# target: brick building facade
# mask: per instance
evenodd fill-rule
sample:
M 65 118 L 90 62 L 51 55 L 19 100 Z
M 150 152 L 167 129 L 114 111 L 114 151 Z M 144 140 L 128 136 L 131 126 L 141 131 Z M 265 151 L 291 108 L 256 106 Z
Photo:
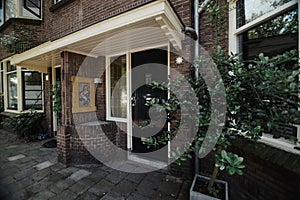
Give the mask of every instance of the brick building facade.
M 10 64 L 27 69 L 36 70 L 43 73 L 43 110 L 46 114 L 50 132 L 55 134 L 57 139 L 58 161 L 66 166 L 74 164 L 97 163 L 101 162 L 93 152 L 100 149 L 96 154 L 105 154 L 114 150 L 113 145 L 130 152 L 134 147 L 131 116 L 132 112 L 132 93 L 130 84 L 133 80 L 126 76 L 125 89 L 121 87 L 119 91 L 127 93 L 126 105 L 123 109 L 121 98 L 115 102 L 111 97 L 113 93 L 112 85 L 116 86 L 115 79 L 120 79 L 124 72 L 128 73 L 133 70 L 134 56 L 144 53 L 154 57 L 156 49 L 164 49 L 167 53 L 166 57 L 168 69 L 173 69 L 186 76 L 190 74 L 190 67 L 194 56 L 193 45 L 190 41 L 189 34 L 184 34 L 183 30 L 187 27 L 195 27 L 194 13 L 199 11 L 193 8 L 194 1 L 186 0 L 125 0 L 100 2 L 96 0 L 63 0 L 59 1 L 40 1 L 42 16 L 38 19 L 27 19 L 9 18 L 0 28 L 1 35 L 7 34 L 14 30 L 31 30 L 36 41 L 35 47 L 16 54 L 1 50 L 1 62 L 4 68 Z M 246 149 L 239 145 L 235 145 L 233 151 L 242 153 L 249 165 L 244 176 L 240 177 L 231 177 L 221 174 L 222 178 L 229 181 L 230 199 L 295 199 L 299 195 L 300 163 L 299 154 L 284 151 L 276 148 L 276 152 L 283 158 L 293 163 L 287 168 L 277 162 L 269 164 L 269 154 L 264 158 L 251 151 L 251 146 Z M 208 19 L 208 12 L 200 12 L 199 21 L 199 43 L 208 53 L 216 47 L 215 27 Z M 230 25 L 232 18 L 229 7 L 223 19 L 223 28 L 219 34 L 219 43 L 223 49 L 230 51 L 236 50 L 238 45 L 232 45 L 233 34 Z M 50 91 L 51 86 L 60 81 L 62 106 L 61 124 L 56 123 Z M 194 172 L 194 161 L 188 161 L 179 167 L 173 164 L 167 167 L 171 173 L 180 176 L 192 176 Z M 88 106 L 81 102 L 79 93 L 74 91 L 88 84 L 90 89 L 94 94 L 94 99 L 89 99 Z M 201 161 L 200 173 L 208 174 L 214 155 L 210 155 Z M 10 98 L 8 94 L 5 112 L 23 111 L 24 103 L 18 104 L 16 108 L 9 107 Z M 3 70 L 4 82 L 8 82 L 9 70 Z M 175 59 L 182 56 L 186 61 L 179 65 Z M 10 83 L 5 83 L 2 91 L 9 93 L 7 88 Z M 280 179 L 280 188 L 274 186 Z M 264 151 L 274 147 L 266 145 Z M 294 2 L 293 8 L 300 5 Z M 279 179 L 273 179 L 277 174 Z M 294 184 L 289 187 L 289 181 Z M 145 73 L 146 79 L 150 76 Z M 18 75 L 22 73 L 20 68 Z M 140 159 L 141 163 L 146 159 Z

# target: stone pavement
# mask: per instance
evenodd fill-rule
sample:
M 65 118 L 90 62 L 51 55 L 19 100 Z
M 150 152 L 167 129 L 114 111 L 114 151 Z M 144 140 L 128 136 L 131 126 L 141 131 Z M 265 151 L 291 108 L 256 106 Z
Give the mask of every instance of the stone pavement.
M 141 174 L 127 173 L 111 169 L 103 165 L 92 165 L 74 166 L 66 168 L 57 163 L 57 156 L 55 148 L 43 148 L 42 145 L 45 141 L 39 142 L 24 143 L 17 140 L 15 135 L 0 129 L 0 200 L 24 200 L 30 199 L 44 200 L 48 199 L 67 200 L 77 199 L 92 200 L 96 199 L 107 200 L 132 200 L 159 199 L 163 200 L 176 199 L 189 199 L 189 189 L 191 181 L 183 181 L 170 176 L 162 171 L 158 171 Z

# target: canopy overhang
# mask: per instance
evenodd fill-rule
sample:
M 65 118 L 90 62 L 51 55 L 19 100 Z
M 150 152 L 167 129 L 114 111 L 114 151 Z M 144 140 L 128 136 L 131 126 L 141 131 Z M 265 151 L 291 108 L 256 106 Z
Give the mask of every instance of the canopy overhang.
M 47 68 L 53 66 L 60 65 L 61 59 L 60 53 L 63 51 L 67 51 L 89 56 L 94 57 L 112 55 L 147 46 L 157 46 L 161 44 L 171 43 L 176 50 L 180 50 L 182 46 L 181 42 L 184 36 L 182 32 L 184 26 L 167 0 L 160 0 L 148 4 L 106 20 L 76 32 L 59 39 L 45 43 L 20 54 L 13 55 L 10 62 L 14 65 L 29 69 L 47 73 Z

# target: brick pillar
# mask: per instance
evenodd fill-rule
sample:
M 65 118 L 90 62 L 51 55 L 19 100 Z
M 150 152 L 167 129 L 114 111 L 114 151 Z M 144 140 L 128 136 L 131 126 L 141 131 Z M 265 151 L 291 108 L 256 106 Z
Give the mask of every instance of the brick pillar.
M 70 163 L 71 159 L 70 152 L 71 139 L 70 141 L 71 135 L 71 119 L 72 115 L 71 111 L 72 101 L 72 89 L 71 78 L 70 74 L 68 56 L 68 52 L 63 52 L 61 55 L 61 68 L 62 72 L 61 76 L 62 80 L 61 81 L 61 90 L 62 112 L 62 125 L 58 126 L 57 139 L 57 140 L 58 162 L 67 167 Z
M 57 144 L 58 162 L 60 163 L 64 166 L 67 167 L 70 163 L 70 137 L 71 135 L 68 130 L 69 130 L 69 127 L 67 126 L 61 125 L 63 126 L 58 126 L 57 135 Z

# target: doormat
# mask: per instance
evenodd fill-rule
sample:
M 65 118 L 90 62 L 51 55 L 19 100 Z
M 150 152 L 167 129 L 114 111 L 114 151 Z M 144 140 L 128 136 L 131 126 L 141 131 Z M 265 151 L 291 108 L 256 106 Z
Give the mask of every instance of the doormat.
M 56 148 L 57 146 L 57 140 L 55 139 L 48 141 L 41 145 L 44 147 L 47 148 Z

